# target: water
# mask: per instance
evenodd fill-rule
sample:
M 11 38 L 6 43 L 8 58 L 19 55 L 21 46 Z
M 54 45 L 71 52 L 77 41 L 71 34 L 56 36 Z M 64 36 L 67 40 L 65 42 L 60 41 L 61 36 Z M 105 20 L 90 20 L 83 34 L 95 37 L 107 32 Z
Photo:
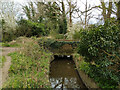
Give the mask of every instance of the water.
M 86 88 L 81 79 L 76 69 L 75 70 L 75 65 L 73 61 L 74 60 L 71 60 L 67 58 L 56 58 L 52 63 L 51 61 L 50 70 L 50 74 L 49 78 L 50 76 L 50 81 L 52 88 Z

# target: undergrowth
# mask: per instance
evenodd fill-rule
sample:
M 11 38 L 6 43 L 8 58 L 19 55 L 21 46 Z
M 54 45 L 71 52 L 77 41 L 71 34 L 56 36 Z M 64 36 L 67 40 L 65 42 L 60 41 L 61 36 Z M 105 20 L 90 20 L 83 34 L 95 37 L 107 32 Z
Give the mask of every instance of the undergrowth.
M 9 70 L 9 78 L 5 84 L 4 84 L 3 88 L 49 88 L 50 86 L 48 75 L 49 75 L 49 65 L 51 57 L 51 53 L 47 52 L 45 52 L 43 48 L 39 46 L 35 40 L 30 41 L 32 42 L 28 42 L 23 45 L 24 47 L 18 52 L 11 53 L 9 54 L 12 58 L 12 64 Z

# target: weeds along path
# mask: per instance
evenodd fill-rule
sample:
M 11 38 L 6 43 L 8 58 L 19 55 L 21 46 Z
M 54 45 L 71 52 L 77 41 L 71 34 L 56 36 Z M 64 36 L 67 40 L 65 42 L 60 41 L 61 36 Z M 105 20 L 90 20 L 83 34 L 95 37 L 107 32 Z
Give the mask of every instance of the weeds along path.
M 0 53 L 3 57 L 4 55 L 6 59 L 6 62 L 5 62 L 3 67 L 1 68 L 0 69 L 0 87 L 2 87 L 2 85 L 7 79 L 8 75 L 8 71 L 10 67 L 11 63 L 11 58 L 12 57 L 8 56 L 8 54 L 17 50 L 18 50 L 18 48 L 8 47 L 2 47 L 2 52 L 0 52 Z M 0 46 L 0 48 L 1 48 L 1 47 Z

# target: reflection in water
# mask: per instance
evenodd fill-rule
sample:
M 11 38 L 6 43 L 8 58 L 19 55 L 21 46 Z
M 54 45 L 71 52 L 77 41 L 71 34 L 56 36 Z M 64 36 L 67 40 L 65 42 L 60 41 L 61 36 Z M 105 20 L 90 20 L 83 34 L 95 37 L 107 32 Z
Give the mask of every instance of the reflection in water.
M 50 81 L 52 88 L 85 88 L 85 86 L 79 76 L 76 70 L 75 69 L 75 65 L 73 61 L 68 59 L 56 59 L 51 63 L 50 72 Z

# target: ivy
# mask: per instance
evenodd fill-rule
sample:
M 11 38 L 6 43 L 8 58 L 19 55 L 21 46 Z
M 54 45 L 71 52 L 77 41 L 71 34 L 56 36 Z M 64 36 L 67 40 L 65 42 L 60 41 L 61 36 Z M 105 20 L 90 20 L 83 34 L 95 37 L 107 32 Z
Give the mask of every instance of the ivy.
M 115 88 L 120 82 L 120 63 L 120 41 L 120 31 L 119 24 L 113 21 L 109 21 L 103 25 L 98 25 L 100 26 L 94 25 L 86 30 L 82 30 L 79 32 L 80 38 L 80 43 L 78 47 L 78 53 L 83 56 L 85 57 L 85 61 L 86 61 L 92 65 L 88 67 L 90 67 L 90 71 L 88 72 L 86 72 L 98 82 L 100 87 L 103 88 Z M 92 62 L 96 63 L 95 64 L 93 67 Z M 98 66 L 100 67 L 97 67 Z

